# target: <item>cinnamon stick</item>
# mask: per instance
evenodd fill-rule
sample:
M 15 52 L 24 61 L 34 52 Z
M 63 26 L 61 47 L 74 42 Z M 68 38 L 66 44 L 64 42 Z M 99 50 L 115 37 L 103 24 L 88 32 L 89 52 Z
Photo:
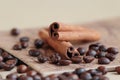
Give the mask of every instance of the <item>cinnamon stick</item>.
M 56 40 L 60 40 L 65 41 L 63 40 L 68 41 L 78 40 L 81 41 L 96 41 L 100 39 L 100 34 L 98 32 L 94 31 L 84 31 L 76 32 L 78 31 L 74 32 L 70 31 L 71 32 L 53 32 L 51 37 Z
M 72 44 L 70 42 L 62 41 L 53 40 L 49 35 L 47 31 L 45 30 L 41 30 L 39 33 L 39 34 L 41 38 L 42 39 L 48 43 L 52 48 L 60 54 L 62 58 L 70 59 L 72 56 L 79 56 L 79 54 L 76 49 L 74 49 Z

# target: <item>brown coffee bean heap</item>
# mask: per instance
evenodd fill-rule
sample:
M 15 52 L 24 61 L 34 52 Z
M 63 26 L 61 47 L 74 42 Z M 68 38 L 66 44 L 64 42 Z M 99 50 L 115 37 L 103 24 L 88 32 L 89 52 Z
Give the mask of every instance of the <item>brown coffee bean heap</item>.
M 88 51 L 85 51 L 85 49 L 80 47 L 77 49 L 81 56 L 83 56 L 83 61 L 86 63 L 91 63 L 94 59 L 98 59 L 98 64 L 108 64 L 116 58 L 116 54 L 120 53 L 119 52 L 117 48 L 112 47 L 106 48 L 106 46 L 99 43 L 97 43 L 89 45 L 89 47 Z
M 13 69 L 14 67 L 18 65 L 23 64 L 23 62 L 22 62 L 16 58 L 11 55 L 7 52 L 1 48 L 0 49 L 0 69 L 4 69 L 5 71 L 9 71 Z

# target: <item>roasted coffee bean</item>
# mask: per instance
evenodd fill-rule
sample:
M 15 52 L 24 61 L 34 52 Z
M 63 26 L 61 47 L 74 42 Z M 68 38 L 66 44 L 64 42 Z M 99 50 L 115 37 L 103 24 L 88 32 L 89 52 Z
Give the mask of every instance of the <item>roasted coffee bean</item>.
M 86 52 L 87 51 L 83 48 L 80 47 L 76 50 L 81 54 L 79 55 L 84 55 Z
M 98 73 L 97 69 L 91 69 L 86 72 L 88 72 L 93 76 L 94 76 Z
M 13 28 L 11 31 L 11 35 L 14 36 L 18 36 L 20 34 L 20 30 L 16 29 L 18 28 Z
M 86 56 L 91 56 L 95 57 L 97 54 L 98 53 L 94 50 L 88 50 L 88 53 L 87 51 Z
M 34 75 L 33 78 L 35 80 L 42 80 L 42 77 L 39 75 Z
M 7 52 L 3 52 L 2 55 L 4 63 L 5 62 L 8 60 L 15 58 L 12 56 Z
M 35 80 L 30 76 L 28 76 L 22 75 L 18 77 L 17 80 Z
M 120 73 L 120 66 L 119 66 L 115 68 L 115 70 L 119 75 Z
M 4 69 L 3 68 L 5 64 L 4 62 L 0 62 L 0 69 Z
M 101 72 L 102 72 L 102 73 L 104 76 L 107 72 L 107 68 L 106 70 L 105 66 L 100 66 L 96 69 Z
M 17 80 L 18 75 L 15 73 L 13 73 L 8 75 L 7 74 L 6 79 L 9 80 Z
M 27 76 L 31 76 L 32 77 L 38 74 L 37 73 L 37 72 L 33 70 L 31 70 L 27 72 Z
M 100 76 L 93 76 L 92 80 L 100 80 Z
M 34 42 L 34 44 L 36 48 L 40 48 L 43 47 L 44 43 L 44 41 L 39 39 L 36 39 Z
M 91 63 L 95 58 L 92 56 L 84 56 L 83 59 L 85 63 Z
M 99 51 L 101 51 L 106 52 L 107 50 L 107 49 L 104 45 L 100 45 L 102 46 L 99 46 Z
M 28 67 L 25 65 L 19 65 L 17 68 L 17 72 L 20 73 L 25 73 L 27 71 Z
M 27 37 L 21 37 L 20 40 L 20 42 L 28 42 L 29 40 L 29 38 Z
M 86 80 L 92 80 L 92 77 L 90 73 L 86 72 L 82 73 L 79 77 L 81 78 L 79 79 Z
M 0 57 L 0 62 L 2 62 L 3 61 L 3 57 L 1 55 Z
M 1 55 L 4 51 L 1 47 L 0 50 L 0 57 Z
M 40 55 L 40 51 L 35 49 L 30 49 L 32 50 L 28 50 L 30 51 L 28 52 L 30 56 L 37 57 Z
M 21 42 L 22 49 L 23 47 L 24 49 L 28 47 L 28 42 Z
M 98 52 L 96 56 L 98 58 L 100 58 L 105 57 L 106 53 L 101 51 L 102 52 Z
M 67 66 L 71 64 L 72 62 L 69 60 L 60 60 L 59 63 L 60 66 Z
M 79 56 L 75 56 L 71 58 L 72 63 L 81 63 L 82 61 L 82 57 Z
M 100 64 L 109 64 L 111 62 L 108 58 L 104 57 L 100 58 L 98 60 L 99 65 Z
M 13 46 L 13 50 L 22 50 L 22 46 L 20 44 L 16 44 Z
M 108 53 L 116 54 L 120 52 L 119 51 L 118 49 L 113 47 L 109 47 L 107 50 Z
M 83 73 L 87 71 L 83 68 L 78 68 L 76 69 L 75 69 L 74 73 L 78 75 L 79 76 Z
M 111 61 L 113 61 L 116 57 L 117 56 L 111 53 L 107 53 L 109 54 L 106 54 L 106 57 Z
M 64 75 L 60 75 L 58 76 L 59 80 L 68 80 L 66 76 Z M 49 80 L 49 79 L 48 78 L 48 80 Z
M 79 77 L 75 74 L 70 74 L 72 75 L 68 76 L 68 80 L 72 80 L 70 79 L 75 80 L 79 80 Z
M 39 56 L 37 57 L 39 58 L 37 58 L 40 63 L 46 63 L 44 62 L 48 61 L 48 57 L 41 55 Z
M 91 49 L 97 51 L 99 50 L 99 46 L 102 45 L 100 43 L 97 43 L 89 45 L 89 51 Z
M 53 64 L 57 64 L 61 59 L 60 55 L 57 53 L 55 53 L 55 54 L 51 56 L 51 61 Z

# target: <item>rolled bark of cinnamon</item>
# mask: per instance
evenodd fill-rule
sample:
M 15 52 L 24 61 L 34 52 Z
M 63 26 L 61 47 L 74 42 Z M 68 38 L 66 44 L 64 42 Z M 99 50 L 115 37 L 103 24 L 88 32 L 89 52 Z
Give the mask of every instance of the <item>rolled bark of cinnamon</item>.
M 49 36 L 50 34 L 50 37 L 53 32 L 62 31 L 79 31 L 86 30 L 88 29 L 80 26 L 73 26 L 65 24 L 58 22 L 53 22 L 49 27 Z
M 55 40 L 69 41 L 77 40 L 78 42 L 78 40 L 81 41 L 96 41 L 100 39 L 100 34 L 98 32 L 94 31 L 83 31 L 77 32 L 78 31 L 74 32 L 53 32 L 51 37 Z
M 52 48 L 60 54 L 62 58 L 67 59 L 69 59 L 73 56 L 79 56 L 79 54 L 77 50 L 73 48 L 73 46 L 70 42 L 62 41 L 53 40 L 49 35 L 47 31 L 45 30 L 41 30 L 39 33 L 39 35 L 41 38 L 42 39 L 48 43 Z

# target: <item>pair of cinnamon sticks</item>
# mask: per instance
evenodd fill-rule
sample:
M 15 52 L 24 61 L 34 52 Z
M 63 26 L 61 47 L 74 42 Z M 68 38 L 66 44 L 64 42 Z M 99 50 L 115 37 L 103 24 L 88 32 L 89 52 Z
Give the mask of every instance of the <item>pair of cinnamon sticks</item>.
M 59 53 L 62 57 L 63 58 L 69 59 L 74 56 L 79 56 L 80 54 L 78 52 L 69 41 L 77 40 L 82 41 L 96 41 L 100 39 L 100 35 L 97 31 L 90 29 L 79 26 L 76 26 L 66 25 L 62 23 L 56 22 L 52 23 L 49 27 L 50 28 L 46 30 L 46 29 L 41 30 L 39 34 L 41 38 L 49 44 L 53 49 Z

